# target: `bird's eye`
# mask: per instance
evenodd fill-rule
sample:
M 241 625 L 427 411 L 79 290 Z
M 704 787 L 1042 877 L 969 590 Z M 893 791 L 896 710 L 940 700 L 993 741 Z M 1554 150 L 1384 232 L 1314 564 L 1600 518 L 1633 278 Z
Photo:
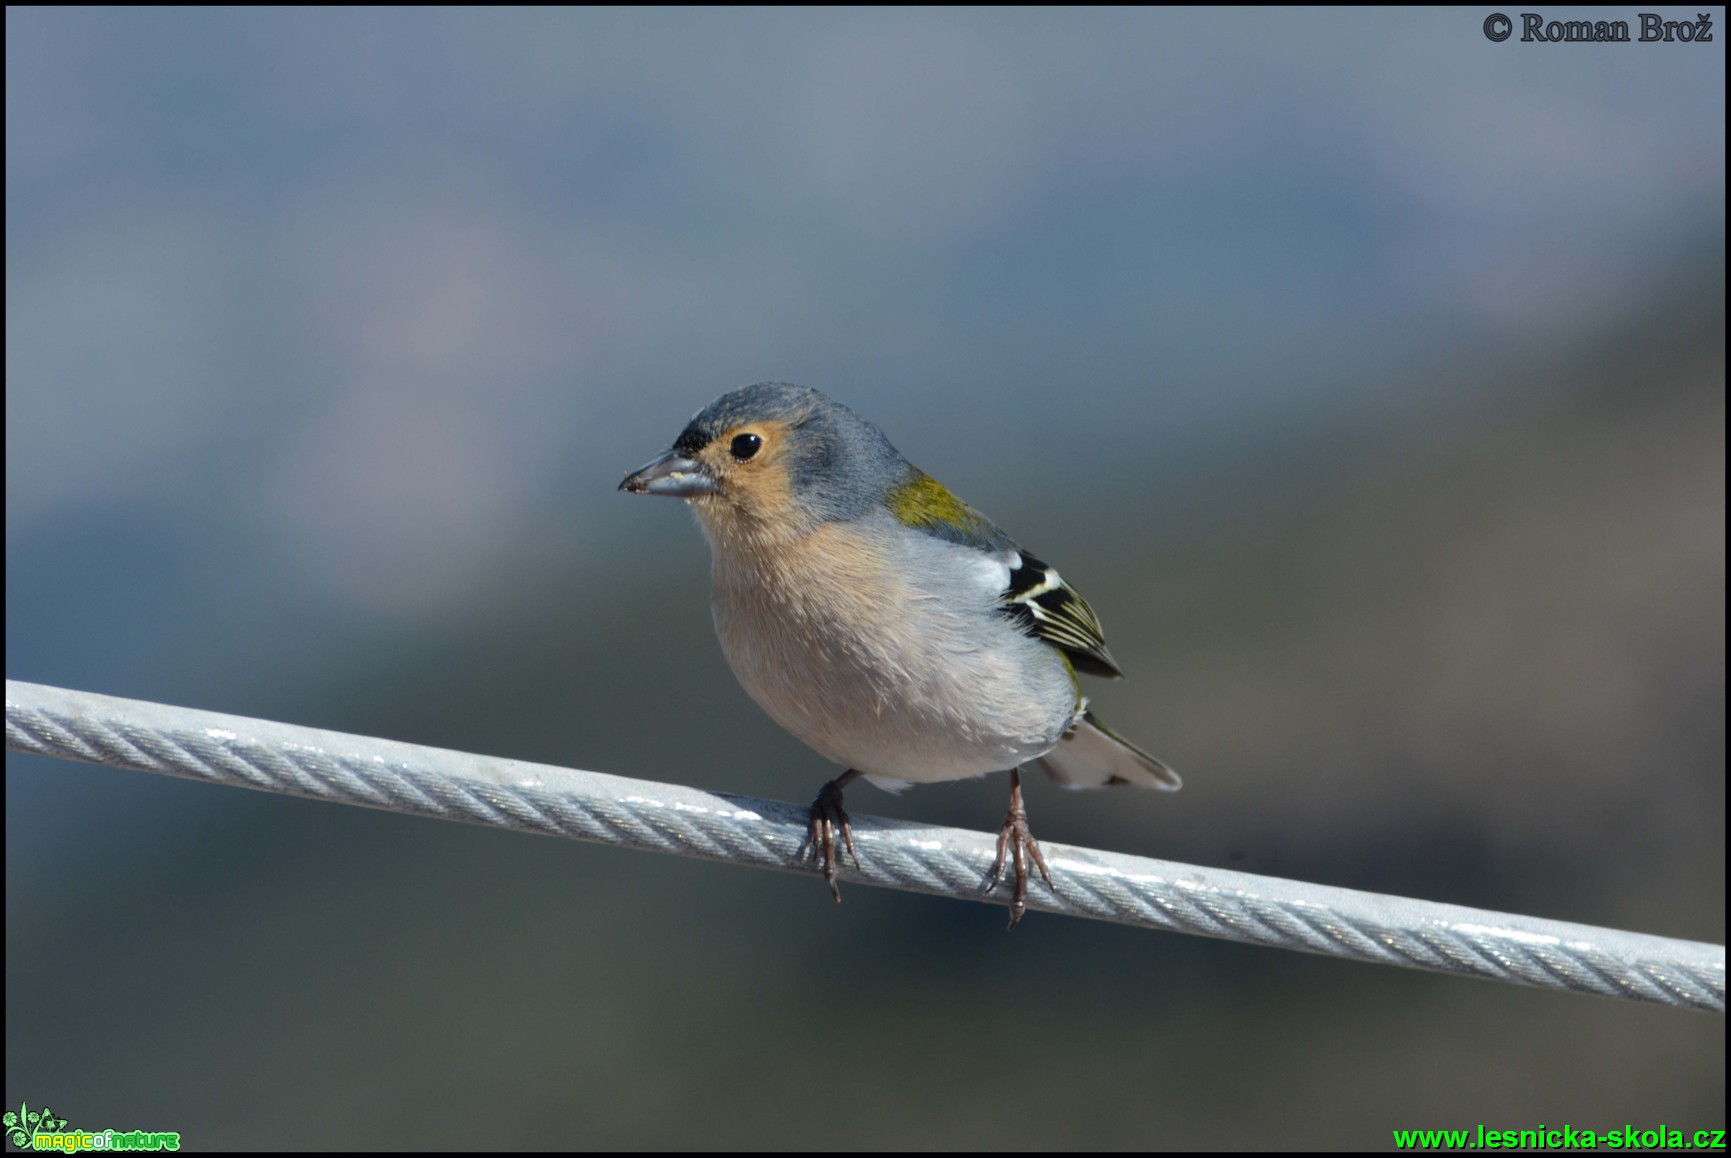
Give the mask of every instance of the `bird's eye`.
M 732 439 L 730 445 L 730 451 L 733 457 L 742 462 L 751 459 L 762 447 L 762 438 L 754 433 L 741 433 Z

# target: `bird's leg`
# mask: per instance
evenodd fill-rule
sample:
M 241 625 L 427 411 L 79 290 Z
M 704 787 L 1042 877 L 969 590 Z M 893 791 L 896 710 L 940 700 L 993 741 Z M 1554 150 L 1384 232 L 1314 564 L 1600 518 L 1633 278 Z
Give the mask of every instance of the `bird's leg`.
M 1012 788 L 1010 806 L 998 837 L 996 858 L 989 876 L 988 893 L 997 887 L 1009 851 L 1013 867 L 1014 887 L 1010 907 L 1010 930 L 1014 929 L 1026 911 L 1025 901 L 1029 877 L 1026 861 L 1030 858 L 1048 887 L 1052 887 L 1051 879 L 1039 847 L 1029 828 L 1020 788 L 1019 770 L 1011 770 Z
M 837 882 L 837 834 L 855 866 L 859 866 L 848 816 L 843 807 L 843 789 L 862 774 L 857 770 L 849 769 L 824 785 L 810 807 L 807 841 L 811 858 L 821 862 L 825 879 L 838 903 L 841 899 Z

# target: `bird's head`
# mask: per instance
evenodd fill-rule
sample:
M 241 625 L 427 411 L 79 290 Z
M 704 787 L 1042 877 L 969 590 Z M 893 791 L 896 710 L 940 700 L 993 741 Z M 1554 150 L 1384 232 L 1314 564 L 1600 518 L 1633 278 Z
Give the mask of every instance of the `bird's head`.
M 712 537 L 768 542 L 799 537 L 828 522 L 856 518 L 885 501 L 885 495 L 914 471 L 876 427 L 818 390 L 778 383 L 762 383 L 726 393 L 697 413 L 666 452 L 625 477 L 619 488 L 633 493 L 666 495 L 686 499 Z

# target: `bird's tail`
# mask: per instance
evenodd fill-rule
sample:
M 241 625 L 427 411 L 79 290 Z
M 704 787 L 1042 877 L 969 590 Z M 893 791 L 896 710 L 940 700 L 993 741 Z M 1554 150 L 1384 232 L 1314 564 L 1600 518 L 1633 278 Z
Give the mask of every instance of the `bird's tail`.
M 1050 752 L 1028 764 L 1041 770 L 1066 788 L 1086 788 L 1125 784 L 1170 792 L 1180 788 L 1182 781 L 1174 771 L 1110 729 L 1090 711 L 1086 711 Z

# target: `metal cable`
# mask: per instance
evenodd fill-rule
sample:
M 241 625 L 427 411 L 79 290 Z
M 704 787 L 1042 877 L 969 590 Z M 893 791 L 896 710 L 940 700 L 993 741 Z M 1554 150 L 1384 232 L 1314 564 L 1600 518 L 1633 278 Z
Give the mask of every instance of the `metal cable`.
M 798 872 L 817 871 L 803 856 L 808 810 L 803 806 L 421 746 L 7 680 L 7 749 L 426 816 Z M 1720 1012 L 1725 1008 L 1725 947 L 1043 843 L 1054 888 L 1031 882 L 1028 908 L 1361 960 Z M 857 815 L 852 819 L 860 865 L 842 859 L 843 880 L 1002 904 L 1009 890 L 982 891 L 995 854 L 995 835 Z

